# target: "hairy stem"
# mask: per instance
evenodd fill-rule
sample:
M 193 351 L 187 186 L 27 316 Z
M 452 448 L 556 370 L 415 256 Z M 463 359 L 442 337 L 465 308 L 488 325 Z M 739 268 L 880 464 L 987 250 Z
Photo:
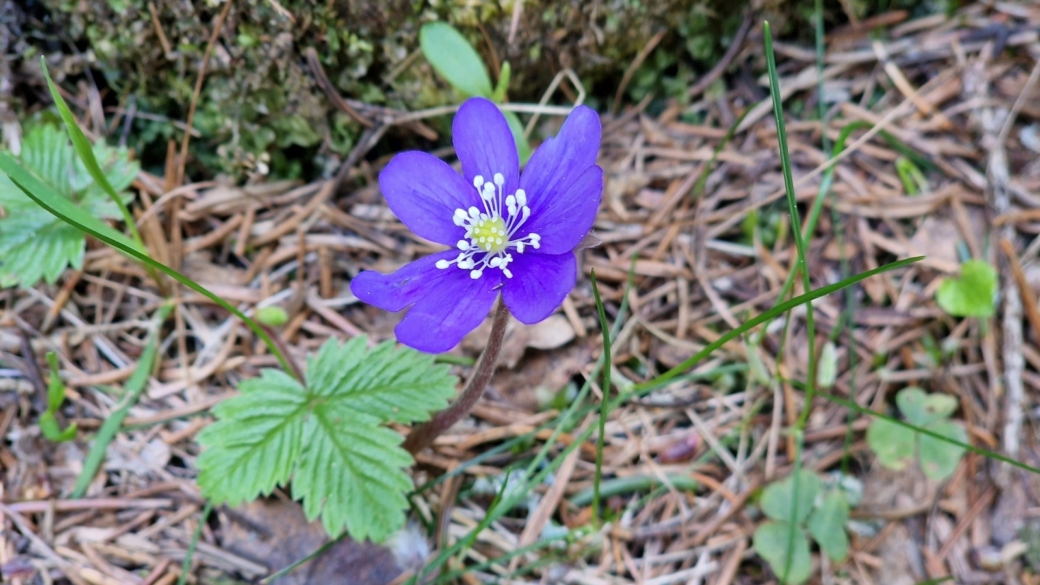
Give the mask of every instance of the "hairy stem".
M 458 398 L 446 409 L 437 413 L 427 422 L 413 429 L 404 442 L 403 446 L 410 454 L 415 454 L 431 444 L 433 440 L 453 425 L 470 411 L 483 393 L 495 370 L 497 359 L 501 349 L 509 313 L 503 301 L 499 300 L 493 314 L 491 333 L 487 345 L 478 360 L 471 376 Z

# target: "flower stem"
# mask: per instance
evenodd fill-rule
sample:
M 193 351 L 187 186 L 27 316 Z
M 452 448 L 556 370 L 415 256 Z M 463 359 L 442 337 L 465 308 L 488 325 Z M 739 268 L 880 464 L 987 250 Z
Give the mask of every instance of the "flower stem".
M 458 398 L 448 408 L 437 413 L 427 422 L 413 429 L 404 442 L 403 448 L 411 454 L 415 454 L 431 444 L 433 440 L 453 425 L 471 410 L 483 393 L 495 370 L 497 359 L 501 349 L 509 314 L 507 308 L 500 298 L 493 314 L 491 332 L 488 342 L 476 364 L 473 373 Z

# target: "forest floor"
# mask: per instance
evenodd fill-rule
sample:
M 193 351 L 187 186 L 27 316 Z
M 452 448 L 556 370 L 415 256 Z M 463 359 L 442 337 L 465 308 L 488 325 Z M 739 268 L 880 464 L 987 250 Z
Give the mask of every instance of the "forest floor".
M 724 345 L 676 383 L 626 401 L 609 414 L 602 457 L 607 523 L 594 527 L 588 494 L 597 468 L 595 439 L 559 459 L 555 457 L 597 418 L 602 389 L 593 372 L 603 345 L 589 274 L 594 268 L 609 319 L 619 324 L 612 346 L 614 391 L 624 391 L 667 370 L 780 300 L 782 285 L 798 257 L 789 226 L 777 136 L 764 70 L 743 66 L 653 116 L 648 101 L 602 114 L 603 203 L 587 246 L 579 250 L 580 280 L 557 314 L 537 326 L 511 326 L 497 375 L 473 414 L 416 457 L 415 486 L 433 485 L 413 498 L 416 535 L 395 540 L 396 551 L 343 541 L 275 583 L 402 584 L 422 563 L 469 533 L 483 519 L 506 470 L 522 468 L 543 446 L 558 468 L 521 506 L 486 527 L 448 566 L 465 570 L 451 582 L 714 584 L 777 582 L 753 546 L 762 488 L 792 472 L 797 440 L 789 433 L 804 405 L 809 346 L 804 306 Z M 927 257 L 813 303 L 823 390 L 877 412 L 895 414 L 895 392 L 910 386 L 955 397 L 971 444 L 1037 467 L 1035 394 L 1040 388 L 1040 260 L 1040 6 L 1024 3 L 976 3 L 956 12 L 912 21 L 895 12 L 828 35 L 821 69 L 814 47 L 775 43 L 795 182 L 803 219 L 812 206 L 841 131 L 853 123 L 807 247 L 814 289 L 898 259 Z M 0 291 L 0 464 L 2 468 L 0 570 L 11 583 L 170 584 L 179 579 L 183 558 L 191 553 L 190 583 L 253 582 L 312 554 L 326 539 L 286 493 L 233 510 L 217 507 L 199 529 L 205 503 L 195 482 L 196 434 L 212 421 L 208 411 L 261 369 L 278 365 L 249 331 L 203 297 L 185 289 L 165 331 L 156 374 L 109 447 L 104 466 L 81 499 L 68 499 L 95 431 L 120 401 L 104 388 L 124 384 L 135 368 L 162 296 L 143 269 L 93 241 L 81 271 L 68 271 L 56 285 Z M 363 269 L 389 271 L 436 249 L 398 223 L 379 192 L 376 176 L 390 158 L 368 159 L 365 153 L 406 114 L 367 110 L 375 123 L 335 179 L 307 184 L 277 182 L 247 186 L 185 182 L 173 156 L 164 177 L 142 172 L 133 185 L 150 212 L 140 225 L 150 251 L 227 300 L 244 307 L 278 303 L 290 314 L 280 334 L 299 363 L 330 337 L 390 339 L 399 317 L 362 304 L 349 292 L 349 279 Z M 818 398 L 807 416 L 800 464 L 829 478 L 844 472 L 863 499 L 851 512 L 848 559 L 837 563 L 813 551 L 814 583 L 1040 583 L 1040 477 L 970 452 L 946 480 L 929 479 L 915 462 L 899 472 L 883 468 L 864 437 L 873 417 Z M 936 304 L 936 290 L 969 258 L 986 261 L 1000 273 L 994 316 L 954 318 Z M 74 441 L 56 444 L 39 436 L 42 353 L 58 350 L 68 391 L 65 418 L 81 431 Z M 461 378 L 489 335 L 485 324 L 453 351 Z M 762 63 L 762 29 L 756 25 L 730 63 Z M 553 434 L 580 386 L 592 387 L 564 433 Z M 552 134 L 563 119 L 551 111 L 539 121 Z M 826 118 L 821 125 L 816 97 L 821 73 Z M 453 151 L 434 153 L 454 164 Z

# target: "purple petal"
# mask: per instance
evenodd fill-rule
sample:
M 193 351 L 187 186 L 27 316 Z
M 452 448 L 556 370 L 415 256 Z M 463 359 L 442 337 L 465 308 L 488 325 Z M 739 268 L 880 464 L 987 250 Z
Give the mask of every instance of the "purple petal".
M 573 181 L 563 188 L 554 192 L 548 197 L 540 198 L 539 211 L 533 211 L 534 203 L 530 204 L 532 208 L 531 217 L 517 233 L 517 237 L 523 237 L 530 233 L 537 233 L 540 237 L 540 247 L 537 253 L 548 254 L 559 254 L 572 251 L 592 227 L 601 199 L 603 187 L 602 169 L 597 166 L 590 166 Z M 535 199 L 528 195 L 530 202 Z
M 466 334 L 476 328 L 484 320 L 494 303 L 502 277 L 499 270 L 488 270 L 480 279 L 471 279 L 469 271 L 452 266 L 442 271 L 445 275 L 437 281 L 436 286 L 424 287 L 421 298 L 414 304 L 404 318 L 395 328 L 397 339 L 402 343 L 418 350 L 429 353 L 441 353 L 449 350 L 459 343 Z
M 452 217 L 456 209 L 464 209 L 481 203 L 475 188 L 465 180 L 445 162 L 425 152 L 411 151 L 396 155 L 379 175 L 380 188 L 390 208 L 401 221 L 417 235 L 437 243 L 453 246 L 464 236 L 465 230 L 454 224 Z
M 435 288 L 441 280 L 446 277 L 451 268 L 443 270 L 436 268 L 435 263 L 440 259 L 451 260 L 457 256 L 457 250 L 446 250 L 414 261 L 389 274 L 383 274 L 377 271 L 367 270 L 358 274 L 350 283 L 351 292 L 361 301 L 387 311 L 394 312 L 400 311 L 417 302 L 428 289 Z M 459 272 L 466 272 L 459 269 L 453 268 Z
M 514 277 L 503 280 L 503 299 L 511 312 L 518 320 L 526 324 L 534 324 L 547 318 L 559 307 L 576 282 L 576 259 L 574 253 L 568 252 L 559 255 L 536 254 L 517 254 L 509 265 Z
M 437 353 L 449 350 L 461 340 L 464 335 L 479 325 L 490 309 L 503 276 L 499 270 L 489 270 L 479 279 L 471 279 L 469 271 L 454 266 L 444 269 L 435 268 L 436 262 L 441 259 L 452 260 L 458 255 L 457 250 L 447 250 L 420 259 L 404 266 L 391 274 L 383 274 L 376 271 L 363 271 L 354 278 L 350 285 L 351 292 L 362 301 L 387 311 L 395 312 L 412 307 L 395 329 L 399 341 L 421 351 Z
M 471 98 L 462 104 L 454 119 L 452 128 L 454 145 L 458 157 L 462 164 L 463 174 L 467 182 L 471 185 L 474 177 L 478 175 L 482 176 L 486 182 L 491 182 L 496 173 L 501 173 L 505 180 L 503 188 L 506 195 L 514 193 L 519 182 L 519 161 L 515 142 L 504 116 L 495 104 L 485 98 Z M 475 196 L 477 191 L 471 186 Z
M 596 164 L 600 143 L 601 127 L 598 115 L 588 107 L 578 106 L 569 115 L 557 136 L 542 143 L 533 154 L 526 167 L 520 181 L 520 187 L 525 190 L 533 216 L 540 214 L 542 209 L 555 194 L 565 188 L 590 167 Z

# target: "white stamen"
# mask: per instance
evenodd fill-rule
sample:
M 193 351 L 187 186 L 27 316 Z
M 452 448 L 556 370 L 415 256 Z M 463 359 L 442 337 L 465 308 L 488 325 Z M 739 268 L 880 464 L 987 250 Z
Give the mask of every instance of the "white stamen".
M 486 181 L 482 175 L 473 176 L 473 184 L 481 200 L 483 210 L 473 205 L 467 209 L 456 209 L 451 219 L 456 225 L 465 229 L 465 238 L 458 241 L 456 245 L 460 252 L 454 260 L 438 260 L 435 265 L 438 269 L 446 269 L 452 265 L 457 265 L 459 269 L 467 270 L 473 280 L 479 279 L 487 268 L 498 268 L 506 278 L 513 278 L 513 272 L 507 267 L 514 259 L 509 249 L 515 249 L 517 254 L 522 254 L 530 247 L 539 249 L 541 236 L 533 232 L 519 238 L 517 234 L 530 217 L 531 209 L 527 205 L 527 193 L 521 189 L 512 194 L 504 193 L 505 176 L 501 173 L 493 173 L 491 182 Z

